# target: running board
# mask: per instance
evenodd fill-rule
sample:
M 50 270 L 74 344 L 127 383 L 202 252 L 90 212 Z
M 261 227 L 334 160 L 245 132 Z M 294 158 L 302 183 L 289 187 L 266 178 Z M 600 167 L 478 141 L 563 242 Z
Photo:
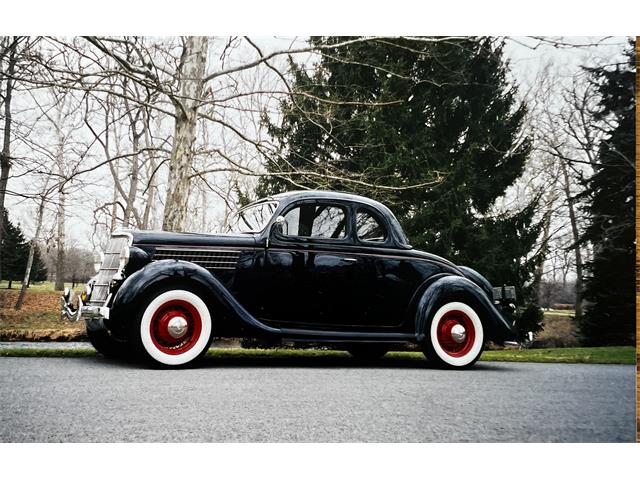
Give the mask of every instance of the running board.
M 282 328 L 282 337 L 284 341 L 303 341 L 340 342 L 365 342 L 388 343 L 417 342 L 416 335 L 411 333 L 392 333 L 370 332 L 351 332 L 329 331 L 322 331 L 298 329 L 290 329 Z

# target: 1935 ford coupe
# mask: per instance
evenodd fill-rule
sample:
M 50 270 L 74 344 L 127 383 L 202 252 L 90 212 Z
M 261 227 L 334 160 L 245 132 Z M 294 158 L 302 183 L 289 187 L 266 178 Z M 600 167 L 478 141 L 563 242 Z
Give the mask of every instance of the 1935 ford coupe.
M 118 231 L 112 235 L 96 276 L 89 281 L 75 305 L 68 290 L 62 300 L 62 315 L 74 319 L 85 318 L 90 343 L 104 356 L 121 356 L 132 353 L 151 363 L 176 366 L 194 362 L 206 353 L 213 337 L 257 338 L 270 342 L 306 342 L 349 351 L 355 357 L 370 359 L 383 356 L 388 351 L 417 345 L 433 363 L 452 368 L 465 368 L 475 364 L 488 340 L 500 343 L 513 339 L 516 333 L 501 311 L 513 301 L 513 287 L 493 288 L 483 276 L 468 267 L 458 266 L 438 256 L 413 249 L 392 212 L 382 204 L 363 197 L 344 193 L 317 191 L 299 191 L 276 195 L 250 204 L 233 215 L 227 234 L 200 234 L 141 231 Z

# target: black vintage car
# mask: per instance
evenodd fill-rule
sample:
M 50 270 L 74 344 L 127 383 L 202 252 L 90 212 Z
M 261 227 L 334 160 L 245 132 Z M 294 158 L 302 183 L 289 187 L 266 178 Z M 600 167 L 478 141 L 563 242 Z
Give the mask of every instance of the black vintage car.
M 213 337 L 257 338 L 269 342 L 306 342 L 346 350 L 361 358 L 378 358 L 390 350 L 418 346 L 433 363 L 454 368 L 468 367 L 477 361 L 486 341 L 502 342 L 513 339 L 515 333 L 500 311 L 510 301 L 511 287 L 494 289 L 485 278 L 470 268 L 457 266 L 443 258 L 413 249 L 392 212 L 380 203 L 353 194 L 319 191 L 301 191 L 280 194 L 252 203 L 235 214 L 226 234 L 200 234 L 139 231 L 124 231 L 113 233 L 96 276 L 88 283 L 75 308 L 68 290 L 61 302 L 63 316 L 86 319 L 88 337 L 96 349 L 106 356 L 119 356 L 132 352 L 153 363 L 175 366 L 190 363 L 205 354 Z

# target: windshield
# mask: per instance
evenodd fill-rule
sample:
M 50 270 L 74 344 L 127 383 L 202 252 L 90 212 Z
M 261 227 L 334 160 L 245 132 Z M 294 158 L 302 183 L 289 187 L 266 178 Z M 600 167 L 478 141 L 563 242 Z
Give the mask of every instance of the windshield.
M 229 233 L 256 233 L 260 232 L 264 229 L 271 218 L 277 207 L 277 202 L 263 202 L 240 210 L 232 215 L 229 221 L 227 231 Z

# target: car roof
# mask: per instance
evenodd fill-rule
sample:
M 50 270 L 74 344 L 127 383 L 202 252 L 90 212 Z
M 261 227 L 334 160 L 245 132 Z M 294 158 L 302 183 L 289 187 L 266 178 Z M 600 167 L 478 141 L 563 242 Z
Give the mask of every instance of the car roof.
M 274 201 L 281 203 L 289 204 L 296 201 L 309 199 L 330 201 L 335 200 L 358 203 L 372 207 L 380 213 L 385 216 L 388 223 L 393 232 L 394 239 L 398 245 L 404 248 L 410 247 L 408 241 L 397 220 L 389 208 L 379 202 L 366 197 L 346 192 L 318 190 L 295 190 L 277 194 L 264 198 L 258 200 L 248 205 L 244 208 L 263 202 Z
M 267 198 L 275 200 L 286 200 L 315 199 L 352 201 L 360 203 L 373 205 L 386 210 L 387 207 L 376 201 L 366 197 L 346 192 L 337 191 L 315 190 L 294 190 L 273 195 Z

